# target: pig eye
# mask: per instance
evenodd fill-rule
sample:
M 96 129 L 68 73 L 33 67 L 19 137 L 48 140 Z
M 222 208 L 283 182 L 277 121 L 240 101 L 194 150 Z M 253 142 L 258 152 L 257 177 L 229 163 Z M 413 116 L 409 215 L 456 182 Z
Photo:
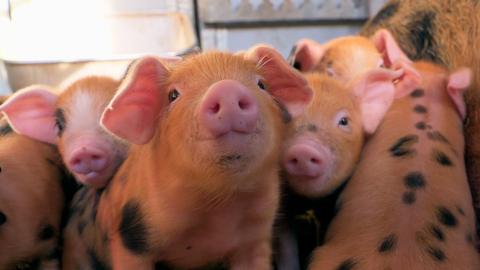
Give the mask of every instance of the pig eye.
M 171 90 L 168 94 L 168 98 L 170 104 L 171 103 L 177 99 L 180 95 L 180 93 L 175 89 Z
M 351 124 L 351 120 L 347 111 L 345 110 L 341 110 L 343 111 L 338 112 L 335 118 L 335 125 L 343 131 L 350 133 L 352 130 Z
M 338 125 L 341 126 L 348 126 L 349 124 L 349 119 L 347 117 L 343 117 L 339 120 Z
M 55 124 L 58 130 L 58 136 L 61 137 L 65 129 L 66 123 L 65 117 L 63 109 L 59 108 L 57 108 L 55 112 Z
M 259 79 L 257 83 L 258 87 L 263 90 L 266 90 L 266 87 L 263 81 Z

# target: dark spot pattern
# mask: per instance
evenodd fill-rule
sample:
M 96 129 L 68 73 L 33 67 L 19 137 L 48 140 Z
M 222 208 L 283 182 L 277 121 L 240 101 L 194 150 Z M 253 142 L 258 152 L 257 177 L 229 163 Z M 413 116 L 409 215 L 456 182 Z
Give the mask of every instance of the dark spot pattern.
M 13 132 L 13 130 L 9 124 L 5 124 L 7 125 L 0 126 L 0 137 L 6 136 L 12 134 Z
M 435 261 L 442 262 L 446 260 L 446 256 L 444 252 L 441 249 L 433 247 L 429 247 L 427 250 L 427 251 L 429 254 Z
M 350 258 L 342 262 L 336 269 L 337 270 L 349 270 L 354 269 L 354 267 L 358 264 L 354 259 Z
M 440 227 L 437 226 L 433 224 L 429 226 L 429 232 L 438 240 L 443 242 L 444 240 L 445 242 L 445 236 L 443 232 Z
M 83 234 L 83 232 L 87 224 L 88 223 L 83 220 L 79 220 L 77 226 L 77 230 L 79 235 Z
M 422 105 L 416 105 L 414 108 L 414 110 L 416 113 L 423 114 L 427 113 L 427 111 L 428 111 L 426 107 Z
M 458 222 L 456 218 L 450 210 L 445 207 L 441 206 L 437 208 L 437 217 L 440 222 L 444 225 L 448 227 L 456 227 Z
M 373 25 L 377 25 L 382 22 L 385 21 L 391 17 L 397 12 L 399 8 L 400 2 L 392 2 L 394 3 L 390 3 L 382 8 L 376 15 L 372 20 L 371 23 Z
M 420 59 L 433 61 L 438 64 L 444 64 L 438 56 L 437 48 L 437 44 L 435 44 L 434 34 L 435 30 L 434 28 L 436 15 L 434 11 L 420 11 L 415 13 L 411 17 L 412 19 L 406 26 L 410 33 L 409 35 L 411 43 L 415 49 L 415 53 L 408 56 L 413 60 L 420 60 Z
M 395 234 L 391 234 L 389 235 L 383 239 L 378 248 L 378 252 L 381 253 L 386 253 L 395 249 L 397 241 L 397 238 Z
M 66 121 L 65 117 L 64 110 L 60 108 L 57 108 L 55 111 L 55 124 L 58 129 L 58 136 L 61 137 L 66 127 Z
M 314 133 L 318 131 L 318 127 L 314 124 L 309 124 L 307 125 L 307 129 L 309 132 L 313 132 Z
M 425 178 L 421 172 L 415 171 L 416 172 L 411 172 L 406 175 L 404 179 L 405 185 L 406 187 L 414 190 L 417 189 L 424 188 L 426 184 Z
M 0 225 L 2 225 L 6 223 L 7 219 L 6 215 L 2 212 L 0 210 Z
M 287 124 L 291 122 L 292 121 L 292 117 L 290 113 L 286 107 L 282 102 L 277 100 L 278 99 L 274 99 L 275 103 L 280 110 L 281 116 L 283 123 Z
M 55 236 L 55 229 L 52 224 L 47 224 L 43 226 L 42 226 L 39 233 L 38 238 L 39 240 L 44 241 L 51 239 Z
M 401 137 L 389 150 L 392 155 L 396 157 L 402 157 L 415 155 L 416 152 L 415 149 L 411 149 L 412 144 L 419 142 L 418 141 L 418 135 L 406 135 L 408 136 Z
M 425 122 L 421 121 L 417 123 L 416 122 L 415 127 L 420 130 L 424 130 L 426 129 L 426 125 Z
M 432 152 L 432 156 L 433 160 L 440 164 L 440 165 L 450 167 L 448 166 L 453 166 L 453 163 L 449 157 L 443 152 L 439 150 L 435 149 L 433 149 Z
M 411 92 L 410 96 L 414 98 L 419 98 L 424 96 L 425 92 L 423 89 L 416 89 L 412 92 Z
M 141 211 L 139 202 L 132 200 L 125 204 L 122 210 L 121 218 L 121 222 L 119 226 L 119 230 L 123 244 L 131 251 L 136 254 L 145 254 L 149 249 L 147 234 L 147 228 L 144 223 L 143 218 Z
M 111 268 L 105 263 L 99 259 L 99 258 L 93 250 L 89 250 L 87 251 L 90 262 L 91 269 L 100 270 L 110 270 Z
M 409 192 L 405 192 L 402 197 L 402 201 L 406 204 L 409 205 L 413 204 L 416 200 L 416 196 L 415 192 L 411 191 L 407 191 Z

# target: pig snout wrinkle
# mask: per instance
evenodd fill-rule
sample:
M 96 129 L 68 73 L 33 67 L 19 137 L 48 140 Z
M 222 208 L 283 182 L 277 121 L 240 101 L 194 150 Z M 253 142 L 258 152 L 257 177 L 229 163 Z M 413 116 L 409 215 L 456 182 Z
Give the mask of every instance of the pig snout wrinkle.
M 285 166 L 288 172 L 293 175 L 304 176 L 313 177 L 311 178 L 319 177 L 323 173 L 324 169 L 324 157 L 320 151 L 311 146 L 303 144 L 298 144 L 291 147 L 287 152 L 286 157 L 284 161 Z
M 219 137 L 230 132 L 235 132 L 248 134 L 255 132 L 259 114 L 259 106 L 254 96 L 244 85 L 237 81 L 231 80 L 222 80 L 212 85 L 207 92 L 200 106 L 199 116 L 199 122 L 212 137 Z
M 93 149 L 87 149 L 83 148 L 74 152 L 68 164 L 72 171 L 79 174 L 88 174 L 92 172 L 99 172 L 107 168 L 108 163 L 108 159 L 106 155 L 101 151 Z

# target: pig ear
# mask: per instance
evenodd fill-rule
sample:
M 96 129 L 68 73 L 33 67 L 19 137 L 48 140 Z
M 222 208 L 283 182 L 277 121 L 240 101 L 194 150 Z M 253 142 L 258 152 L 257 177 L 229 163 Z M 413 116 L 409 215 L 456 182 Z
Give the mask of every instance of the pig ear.
M 462 119 L 465 119 L 466 115 L 466 106 L 463 98 L 463 94 L 466 89 L 470 86 L 472 76 L 470 68 L 462 68 L 449 75 L 448 81 L 447 91 Z
M 261 74 L 265 80 L 267 89 L 270 94 L 285 105 L 290 113 L 294 117 L 302 113 L 314 94 L 313 93 L 307 82 L 301 74 L 290 66 L 276 50 L 267 46 L 262 45 L 254 47 L 245 54 L 246 58 L 257 62 L 257 65 L 261 67 Z
M 40 141 L 55 144 L 57 141 L 57 128 L 55 124 L 55 112 L 58 96 L 49 90 L 47 86 L 35 85 L 19 90 L 9 98 L 0 106 L 0 110 L 5 116 L 10 126 L 18 133 Z
M 385 29 L 381 29 L 376 32 L 372 38 L 373 43 L 377 49 L 383 56 L 384 65 L 387 67 L 392 67 L 393 63 L 399 60 L 402 60 L 408 62 L 412 62 L 401 49 L 397 43 L 395 39 L 389 31 Z
M 364 130 L 367 134 L 373 134 L 393 102 L 395 93 L 395 87 L 393 81 L 401 77 L 403 73 L 403 70 L 396 70 L 396 71 L 380 68 L 369 71 L 353 83 L 353 92 L 358 98 L 360 106 Z
M 292 49 L 287 61 L 293 66 L 300 71 L 305 72 L 313 70 L 318 63 L 320 62 L 324 55 L 326 49 L 323 45 L 313 40 L 309 39 L 300 39 Z
M 163 92 L 161 87 L 169 73 L 165 61 L 152 57 L 145 57 L 134 62 L 129 69 L 116 94 L 103 113 L 101 120 L 101 125 L 107 130 L 113 134 L 134 144 L 145 144 L 152 138 L 156 128 L 156 121 L 160 113 L 162 106 L 162 96 Z
M 412 66 L 412 62 L 408 61 L 407 63 L 404 59 L 400 59 L 392 65 L 391 69 L 398 70 L 403 70 L 403 76 L 398 80 L 396 80 L 395 94 L 395 98 L 401 98 L 409 94 L 416 88 L 420 85 L 421 81 L 421 77 L 417 70 Z

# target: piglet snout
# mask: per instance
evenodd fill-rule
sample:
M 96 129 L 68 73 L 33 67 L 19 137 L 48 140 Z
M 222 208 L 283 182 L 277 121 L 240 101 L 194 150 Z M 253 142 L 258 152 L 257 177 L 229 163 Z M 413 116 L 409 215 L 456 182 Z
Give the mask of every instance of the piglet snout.
M 314 178 L 321 176 L 325 169 L 325 155 L 320 151 L 314 147 L 310 145 L 306 144 L 295 144 L 288 149 L 285 156 L 284 161 L 284 165 L 288 173 L 292 175 L 299 176 L 304 176 Z
M 68 162 L 69 167 L 74 173 L 86 175 L 100 172 L 106 169 L 108 165 L 108 157 L 103 151 L 96 149 L 84 147 L 73 152 L 69 161 Z
M 199 107 L 198 116 L 200 125 L 213 137 L 218 137 L 230 132 L 247 133 L 251 133 L 255 131 L 259 113 L 259 106 L 254 96 L 247 87 L 235 80 L 222 80 L 212 85 L 207 91 Z

